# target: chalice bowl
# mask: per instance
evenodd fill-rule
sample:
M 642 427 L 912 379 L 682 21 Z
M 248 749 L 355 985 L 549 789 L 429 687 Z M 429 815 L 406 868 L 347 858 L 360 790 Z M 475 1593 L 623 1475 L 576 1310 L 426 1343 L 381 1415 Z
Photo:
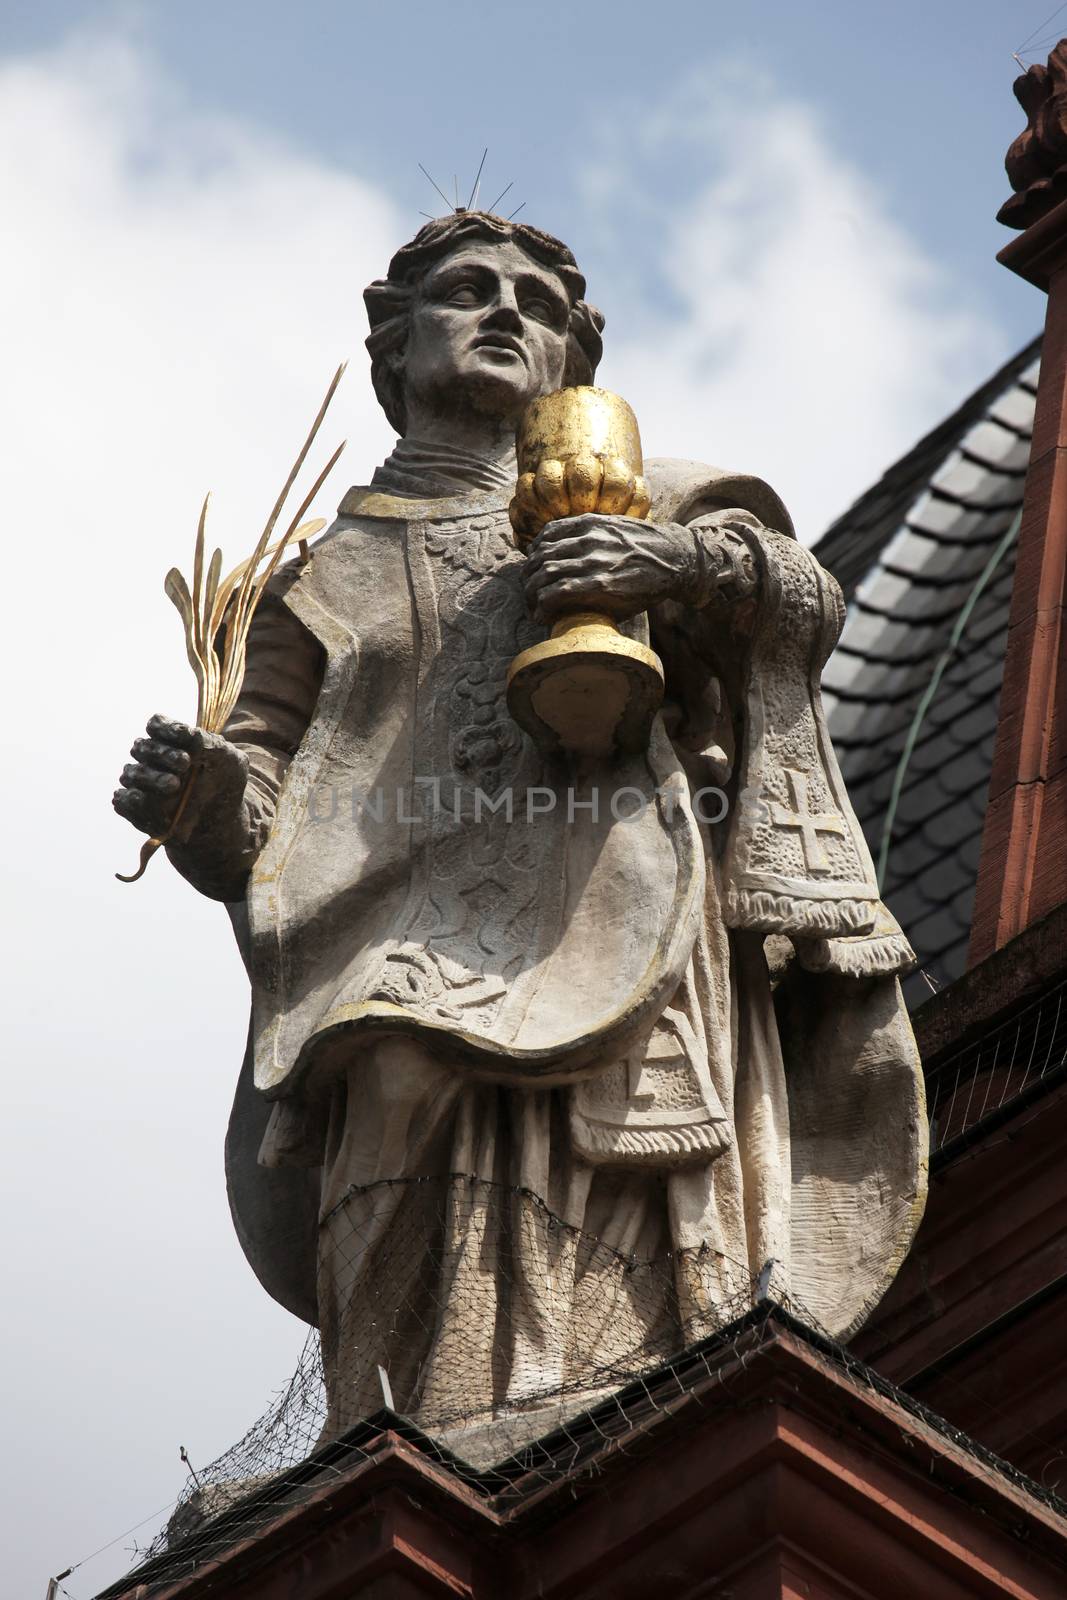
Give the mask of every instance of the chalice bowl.
M 520 653 L 511 664 L 507 680 L 507 702 L 513 718 L 546 754 L 601 756 L 638 753 L 647 747 L 653 719 L 663 699 L 664 675 L 659 657 L 647 646 L 621 632 L 610 615 L 581 608 L 558 618 L 548 639 Z M 587 385 L 560 389 L 533 401 L 523 416 L 516 439 L 519 476 L 508 513 L 520 547 L 526 548 L 549 521 L 592 513 L 645 518 L 650 507 L 637 421 L 629 405 L 614 393 Z

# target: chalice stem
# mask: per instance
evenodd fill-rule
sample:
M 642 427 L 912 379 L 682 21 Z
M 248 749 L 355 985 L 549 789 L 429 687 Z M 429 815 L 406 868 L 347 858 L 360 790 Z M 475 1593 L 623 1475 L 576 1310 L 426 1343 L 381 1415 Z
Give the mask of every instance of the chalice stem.
M 617 633 L 619 629 L 615 619 L 606 613 L 590 610 L 582 610 L 568 613 L 560 617 L 551 627 L 549 637 L 554 640 L 563 638 L 567 635 L 583 627 L 590 626 L 610 629 Z

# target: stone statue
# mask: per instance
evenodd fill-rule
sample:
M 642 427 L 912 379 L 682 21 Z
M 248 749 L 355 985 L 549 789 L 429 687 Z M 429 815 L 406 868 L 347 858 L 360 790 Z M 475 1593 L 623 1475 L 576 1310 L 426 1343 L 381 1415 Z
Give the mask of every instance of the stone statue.
M 630 1372 L 716 1329 L 767 1292 L 845 1338 L 879 1301 L 909 1247 L 925 1199 L 925 1119 L 918 1057 L 896 977 L 914 958 L 884 906 L 824 728 L 818 677 L 843 623 L 839 588 L 795 538 L 783 503 L 761 479 L 684 460 L 647 461 L 648 520 L 597 511 L 550 521 L 525 553 L 510 527 L 516 426 L 538 396 L 593 381 L 604 327 L 568 248 L 543 232 L 484 213 L 460 212 L 427 224 L 367 290 L 373 387 L 400 440 L 369 486 L 350 489 L 321 542 L 277 573 L 253 623 L 242 695 L 222 737 L 157 716 L 135 745 L 114 805 L 142 831 L 164 833 L 192 767 L 198 784 L 168 854 L 196 889 L 227 904 L 251 976 L 252 1026 L 226 1147 L 233 1214 L 244 1249 L 269 1292 L 321 1330 L 332 1434 L 382 1406 L 381 1366 L 399 1410 L 438 1431 L 574 1410 Z M 645 749 L 578 756 L 540 751 L 508 713 L 504 684 L 511 660 L 576 607 L 606 616 L 663 661 L 667 694 Z

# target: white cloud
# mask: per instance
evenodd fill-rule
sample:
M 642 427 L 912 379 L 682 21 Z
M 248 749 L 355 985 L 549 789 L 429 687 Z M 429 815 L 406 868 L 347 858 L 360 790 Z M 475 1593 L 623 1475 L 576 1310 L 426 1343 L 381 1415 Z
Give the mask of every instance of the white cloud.
M 1006 356 L 1003 337 L 889 216 L 884 202 L 862 175 L 831 147 L 812 109 L 777 93 L 759 74 L 729 66 L 694 75 L 667 107 L 628 126 L 606 129 L 585 185 L 601 262 L 648 261 L 648 252 L 634 249 L 634 238 L 654 239 L 653 266 L 661 293 L 651 297 L 648 278 L 630 277 L 619 310 L 610 302 L 602 380 L 633 400 L 648 454 L 673 454 L 757 472 L 771 481 L 789 504 L 804 542 L 813 542 L 828 523 Z M 677 169 L 707 173 L 682 202 L 677 195 Z M 670 314 L 641 308 L 671 303 Z
M 11 1593 L 43 1592 L 44 1580 L 163 1502 L 182 1484 L 179 1442 L 201 1463 L 241 1434 L 294 1363 L 304 1331 L 256 1285 L 232 1234 L 222 1180 L 222 1139 L 247 1019 L 246 985 L 222 908 L 197 900 L 161 856 L 135 888 L 114 882 L 136 860 L 139 838 L 110 812 L 109 797 L 130 742 L 155 708 L 187 716 L 196 702 L 177 619 L 160 586 L 172 561 L 187 569 L 201 496 L 214 489 L 215 534 L 231 564 L 247 553 L 340 358 L 353 362 L 321 437 L 320 460 L 345 433 L 353 440 L 324 505 L 381 458 L 391 440 L 365 380 L 363 285 L 381 272 L 405 227 L 378 192 L 232 120 L 199 116 L 158 70 L 121 41 L 81 39 L 64 52 L 0 66 L 0 185 L 3 384 L 0 388 L 8 577 L 3 648 L 8 689 L 5 843 L 5 970 L 16 1015 L 5 1020 L 6 1109 L 20 1130 L 5 1141 L 0 1204 L 9 1232 L 3 1367 L 9 1378 L 6 1508 L 27 1546 L 7 1575 Z M 127 1566 L 122 1547 L 66 1584 L 81 1597 Z
M 107 803 L 125 749 L 153 709 L 187 713 L 193 698 L 177 621 L 160 588 L 168 564 L 186 565 L 202 491 L 215 489 L 216 536 L 233 560 L 244 554 L 339 358 L 354 358 L 323 445 L 343 430 L 354 442 L 332 490 L 362 478 L 390 443 L 366 381 L 361 293 L 409 227 L 378 191 L 235 119 L 203 116 L 145 56 L 120 40 L 82 37 L 64 51 L 0 63 L 0 142 L 13 157 L 0 169 L 2 352 L 0 435 L 7 458 L 5 660 L 9 694 L 5 846 L 5 966 L 16 1014 L 7 1018 L 9 1135 L 0 1198 L 11 1236 L 3 1368 L 12 1377 L 3 1501 L 27 1548 L 4 1558 L 12 1592 L 27 1592 L 180 1487 L 179 1442 L 203 1461 L 236 1438 L 295 1359 L 303 1333 L 254 1283 L 229 1228 L 220 1147 L 246 1023 L 244 979 L 220 908 L 198 901 L 161 858 L 134 889 L 112 879 L 135 860 L 138 841 Z M 692 455 L 763 471 L 793 503 L 811 532 L 957 396 L 961 363 L 987 361 L 990 342 L 971 314 L 949 309 L 930 269 L 797 105 L 749 104 L 718 79 L 705 112 L 635 125 L 635 155 L 652 168 L 677 139 L 696 140 L 722 168 L 679 214 L 631 175 L 625 187 L 628 224 L 644 229 L 648 247 L 634 256 L 602 208 L 622 178 L 612 162 L 592 172 L 589 218 L 611 321 L 604 378 L 635 402 L 650 452 Z M 645 286 L 627 274 L 634 259 L 653 261 L 675 307 L 671 318 L 640 310 Z M 66 1585 L 81 1597 L 126 1566 L 122 1546 Z

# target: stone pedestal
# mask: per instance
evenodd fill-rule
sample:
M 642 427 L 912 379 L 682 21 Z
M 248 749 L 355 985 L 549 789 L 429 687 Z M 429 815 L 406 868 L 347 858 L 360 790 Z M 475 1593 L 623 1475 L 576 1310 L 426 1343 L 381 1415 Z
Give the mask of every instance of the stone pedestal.
M 726 1600 L 888 1600 L 1009 1596 L 1058 1600 L 1067 1589 L 1067 1520 L 1022 1477 L 773 1307 L 764 1305 L 722 1334 L 489 1473 L 465 1469 L 401 1419 L 384 1412 L 287 1477 L 225 1513 L 184 1554 L 181 1546 L 106 1592 L 106 1600 L 293 1600 L 396 1600 L 432 1596 L 478 1600 L 645 1600 L 651 1595 Z

